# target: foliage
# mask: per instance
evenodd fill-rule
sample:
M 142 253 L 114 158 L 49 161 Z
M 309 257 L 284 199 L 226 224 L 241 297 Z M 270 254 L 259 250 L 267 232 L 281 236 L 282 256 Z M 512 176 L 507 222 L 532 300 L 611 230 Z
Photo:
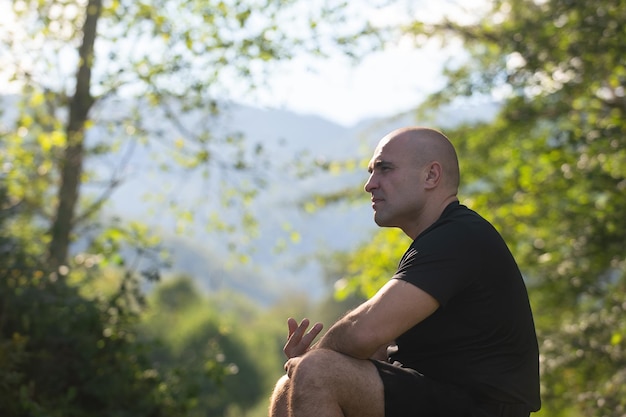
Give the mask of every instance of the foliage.
M 0 29 L 3 72 L 20 91 L 18 96 L 3 97 L 5 107 L 18 110 L 6 113 L 0 132 L 7 146 L 1 149 L 10 197 L 25 207 L 23 212 L 51 225 L 43 240 L 47 244 L 52 270 L 71 261 L 69 246 L 80 235 L 109 225 L 98 216 L 111 195 L 130 174 L 141 175 L 128 169 L 134 153 L 150 154 L 161 169 L 205 177 L 213 201 L 220 201 L 232 213 L 238 212 L 241 216 L 225 216 L 219 208 L 205 215 L 208 230 L 220 232 L 232 248 L 242 239 L 235 231 L 238 223 L 247 229 L 245 236 L 253 236 L 257 221 L 247 207 L 264 182 L 263 143 L 247 143 L 240 133 L 225 130 L 220 117 L 233 91 L 253 93 L 276 63 L 304 53 L 322 57 L 338 50 L 353 56 L 368 43 L 358 41 L 374 33 L 365 21 L 358 22 L 345 13 L 345 5 L 314 4 L 293 0 L 278 0 L 246 2 L 181 0 L 121 1 L 86 0 L 82 2 L 15 0 L 6 11 L 16 23 Z M 178 205 L 177 195 L 161 196 L 158 202 L 176 212 L 181 224 L 203 214 Z
M 16 237 L 6 234 L 4 227 L 0 227 L 0 344 L 0 414 L 8 416 L 155 416 L 180 415 L 180 408 L 170 395 L 169 387 L 154 375 L 146 354 L 146 346 L 136 343 L 133 328 L 137 318 L 134 312 L 134 295 L 127 285 L 110 288 L 109 295 L 88 299 L 82 294 L 78 287 L 45 272 L 40 253 L 33 252 Z M 3 197 L 0 224 L 3 226 L 10 209 Z M 86 276 L 94 271 L 84 271 Z
M 487 12 L 469 24 L 447 19 L 437 23 L 412 22 L 404 31 L 419 40 L 437 37 L 462 40 L 469 57 L 455 60 L 446 70 L 447 86 L 424 103 L 418 114 L 424 122 L 445 104 L 496 98 L 502 107 L 494 122 L 445 129 L 459 151 L 464 186 L 462 192 L 463 201 L 492 221 L 508 241 L 527 278 L 530 287 L 542 352 L 542 392 L 545 415 L 578 415 L 623 416 L 626 411 L 626 326 L 623 319 L 626 308 L 626 217 L 623 209 L 626 205 L 626 75 L 624 64 L 626 25 L 626 2 L 619 0 L 576 2 L 564 0 L 490 1 Z M 375 276 L 368 271 L 381 272 L 394 267 L 400 253 L 385 231 L 358 250 L 350 261 L 351 285 L 371 295 Z M 395 261 L 376 255 L 381 247 L 389 247 Z
M 281 361 L 272 359 L 276 338 L 253 320 L 261 320 L 256 307 L 237 300 L 232 294 L 208 300 L 201 296 L 188 279 L 167 281 L 153 292 L 145 311 L 137 278 L 120 269 L 91 267 L 74 268 L 66 280 L 54 280 L 55 274 L 45 274 L 41 266 L 41 253 L 29 253 L 17 237 L 7 235 L 5 227 L 0 227 L 0 335 L 0 414 L 10 416 L 145 416 L 242 415 L 259 401 L 261 394 L 269 391 L 271 382 L 281 372 Z M 1 215 L 9 214 L 9 206 L 3 203 Z
M 41 325 L 43 345 L 36 347 L 27 330 L 12 322 L 4 328 L 7 339 L 2 340 L 6 386 L 22 387 L 15 381 L 34 381 L 39 376 L 27 372 L 22 380 L 23 356 L 38 348 L 53 358 L 45 348 L 53 323 L 34 317 L 37 297 L 50 297 L 51 287 L 59 290 L 46 316 L 63 322 L 75 303 L 92 315 L 68 317 L 79 321 L 100 313 L 102 322 L 93 322 L 94 329 L 76 326 L 67 331 L 74 337 L 95 337 L 87 330 L 108 329 L 112 303 L 130 294 L 140 302 L 138 289 L 121 286 L 119 295 L 98 301 L 96 296 L 108 280 L 101 271 L 112 266 L 127 269 L 122 275 L 134 278 L 135 271 L 148 265 L 145 276 L 158 279 L 161 262 L 158 235 L 139 222 L 127 223 L 101 215 L 110 195 L 129 175 L 129 162 L 135 152 L 152 153 L 162 169 L 191 175 L 195 172 L 206 177 L 211 200 L 221 200 L 230 213 L 240 210 L 245 236 L 254 236 L 256 218 L 245 209 L 263 183 L 263 144 L 247 144 L 239 133 L 224 131 L 219 118 L 232 88 L 252 92 L 275 62 L 306 53 L 323 56 L 336 46 L 354 56 L 355 37 L 370 30 L 366 27 L 338 24 L 347 20 L 344 7 L 286 0 L 252 2 L 175 0 L 138 2 L 89 0 L 81 2 L 16 0 L 6 11 L 17 24 L 0 28 L 3 73 L 21 90 L 17 96 L 2 97 L 4 111 L 0 125 L 0 168 L 10 216 L 1 224 L 4 235 L 15 237 L 37 267 L 18 264 L 6 273 L 14 276 L 3 298 L 3 320 L 20 318 Z M 231 246 L 237 238 L 233 221 L 221 210 L 206 215 L 207 228 L 223 233 Z M 174 196 L 160 196 L 158 202 L 176 212 L 181 222 L 202 214 L 178 205 Z M 164 375 L 179 391 L 181 401 L 198 396 L 182 383 L 184 373 Z M 68 412 L 63 404 L 41 403 L 42 413 Z M 217 337 L 209 350 L 217 356 L 230 339 Z M 229 399 L 213 396 L 213 409 L 227 406 Z M 210 377 L 218 379 L 225 368 L 215 361 Z M 261 388 L 249 386 L 252 396 L 240 400 L 245 407 Z M 86 373 L 97 372 L 77 359 L 75 364 Z M 38 393 L 48 396 L 49 385 L 38 385 Z M 40 288 L 39 280 L 56 282 Z M 217 332 L 209 323 L 203 333 Z M 233 172 L 246 174 L 240 182 Z M 132 343 L 119 349 L 136 349 Z
M 244 236 L 254 236 L 256 220 L 246 207 L 263 183 L 263 144 L 248 144 L 239 133 L 225 130 L 219 118 L 233 89 L 252 93 L 275 63 L 305 53 L 323 57 L 335 48 L 353 56 L 358 53 L 358 37 L 372 33 L 367 23 L 347 24 L 346 5 L 288 0 L 251 1 L 161 0 L 64 1 L 16 0 L 2 10 L 9 15 L 0 28 L 1 72 L 20 92 L 13 96 L 4 96 L 0 124 L 0 171 L 2 198 L 0 289 L 0 403 L 8 415 L 78 416 L 83 415 L 184 415 L 205 406 L 220 413 L 236 400 L 245 408 L 259 395 L 258 376 L 239 344 L 219 326 L 214 310 L 208 321 L 198 317 L 179 327 L 181 340 L 163 339 L 177 349 L 152 351 L 149 337 L 139 344 L 135 329 L 142 304 L 137 271 L 142 270 L 149 279 L 158 279 L 161 259 L 158 234 L 140 222 L 128 223 L 103 215 L 103 208 L 119 185 L 132 175 L 141 175 L 143 166 L 132 172 L 128 164 L 135 153 L 152 154 L 161 169 L 205 177 L 210 197 L 229 209 L 206 214 L 208 229 L 223 233 L 232 250 L 239 234 L 234 233 L 237 223 L 246 229 Z M 160 197 L 160 204 L 175 211 L 182 222 L 199 214 L 192 209 L 177 206 L 176 195 Z M 238 394 L 215 394 L 220 379 L 228 389 L 235 380 L 243 390 Z M 239 369 L 236 379 L 225 371 L 235 369 L 218 360 L 231 351 Z M 161 372 L 150 363 L 156 356 L 168 359 Z M 239 221 L 223 214 L 239 212 Z M 207 389 L 213 394 L 200 397 Z
M 344 270 L 337 274 L 341 277 L 335 284 L 337 298 L 342 299 L 355 292 L 368 297 L 374 294 L 388 279 L 394 272 L 399 260 L 411 242 L 397 229 L 383 229 L 372 237 L 371 241 L 357 249 L 353 255 L 343 260 L 341 255 L 335 256 L 335 263 L 344 264 Z
M 166 375 L 171 385 L 176 387 L 177 395 L 187 398 L 186 415 L 192 416 L 225 415 L 236 407 L 240 412 L 253 407 L 267 390 L 258 360 L 264 358 L 252 358 L 252 353 L 255 348 L 267 355 L 268 350 L 258 345 L 250 345 L 242 338 L 253 329 L 243 324 L 247 322 L 245 310 L 254 311 L 254 307 L 236 306 L 236 323 L 232 322 L 233 306 L 227 307 L 219 300 L 203 297 L 189 277 L 177 277 L 161 283 L 149 298 L 149 307 L 142 321 L 143 337 L 149 340 L 156 340 L 159 346 L 151 355 L 159 374 Z

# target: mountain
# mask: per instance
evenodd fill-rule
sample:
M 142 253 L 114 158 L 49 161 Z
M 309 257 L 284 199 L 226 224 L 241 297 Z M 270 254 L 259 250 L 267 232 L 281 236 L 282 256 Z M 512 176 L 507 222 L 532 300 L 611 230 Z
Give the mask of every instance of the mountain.
M 348 250 L 375 230 L 367 196 L 363 192 L 363 204 L 337 204 L 311 214 L 304 213 L 300 206 L 314 193 L 322 194 L 350 187 L 361 187 L 367 176 L 366 168 L 340 175 L 332 175 L 322 171 L 300 178 L 289 165 L 298 158 L 311 162 L 332 161 L 365 156 L 362 136 L 366 129 L 345 127 L 315 116 L 294 114 L 286 111 L 262 109 L 232 105 L 219 121 L 222 131 L 238 131 L 251 147 L 261 144 L 269 164 L 266 169 L 258 173 L 266 183 L 252 203 L 250 210 L 258 221 L 258 237 L 250 238 L 245 227 L 227 233 L 205 230 L 213 212 L 228 220 L 236 222 L 240 213 L 237 200 L 229 207 L 222 207 L 216 177 L 224 179 L 223 173 L 213 171 L 208 174 L 160 169 L 152 147 L 136 148 L 126 167 L 126 180 L 111 196 L 106 215 L 143 221 L 160 230 L 173 256 L 170 274 L 185 273 L 195 277 L 202 287 L 210 291 L 225 288 L 237 289 L 264 302 L 270 302 L 286 291 L 305 292 L 315 299 L 326 292 L 316 254 L 316 250 Z M 179 219 L 168 207 L 173 194 L 180 209 L 194 210 L 193 220 L 182 235 L 174 233 Z M 237 248 L 250 259 L 248 264 L 238 264 L 229 251 L 231 241 L 241 241 Z M 228 171 L 227 178 L 232 185 L 253 180 L 248 172 Z M 145 197 L 155 190 L 166 191 L 171 195 L 163 201 L 150 201 Z M 291 243 L 290 236 L 296 232 L 301 239 Z M 151 125 L 158 125 L 161 118 L 153 115 Z M 194 126 L 196 121 L 187 121 L 185 125 Z M 92 138 L 96 142 L 107 137 Z
M 300 207 L 315 194 L 326 194 L 346 189 L 360 190 L 367 179 L 366 166 L 336 175 L 321 170 L 305 176 L 298 176 L 293 162 L 303 161 L 304 166 L 351 159 L 367 160 L 377 142 L 383 135 L 396 128 L 417 123 L 411 111 L 389 119 L 369 119 L 349 128 L 313 115 L 296 114 L 285 110 L 257 108 L 230 103 L 219 116 L 200 110 L 181 116 L 180 125 L 169 123 L 166 115 L 146 106 L 138 106 L 144 123 L 140 127 L 129 123 L 117 127 L 125 130 L 116 153 L 105 153 L 87 160 L 86 169 L 102 180 L 108 180 L 113 176 L 121 180 L 104 209 L 103 216 L 144 222 L 163 237 L 164 246 L 172 252 L 172 266 L 168 274 L 184 273 L 194 277 L 206 291 L 228 288 L 242 292 L 264 303 L 270 303 L 286 291 L 300 291 L 316 299 L 327 291 L 317 253 L 353 249 L 376 231 L 367 195 L 363 191 L 361 201 L 337 203 L 312 213 L 306 213 Z M 235 145 L 240 137 L 247 146 L 240 151 L 234 145 L 207 146 L 206 150 L 212 159 L 209 169 L 187 170 L 172 162 L 171 147 L 186 146 L 177 140 L 181 135 L 209 131 L 215 137 L 229 137 Z M 258 181 L 264 183 L 248 209 L 258 221 L 258 236 L 252 236 L 247 227 L 223 231 L 207 228 L 215 215 L 228 222 L 237 223 L 241 215 L 241 195 L 228 196 L 221 183 L 241 189 Z M 498 108 L 494 103 L 479 103 L 472 106 L 453 107 L 440 112 L 434 126 L 446 127 L 473 120 L 489 120 Z M 109 102 L 93 110 L 95 119 L 120 120 L 128 118 L 136 102 Z M 89 131 L 88 142 L 91 147 L 115 141 L 116 132 L 98 124 Z M 236 152 L 243 152 L 251 170 L 225 169 L 229 162 L 238 157 Z M 1 118 L 6 126 L 15 106 L 8 105 L 14 98 L 1 97 L 7 110 Z M 139 138 L 144 131 L 151 131 L 151 141 L 128 140 L 128 132 Z M 83 195 L 98 195 L 98 191 L 91 186 L 83 188 Z M 249 263 L 238 262 L 237 254 L 247 255 Z M 177 152 L 198 152 L 199 148 L 180 148 Z M 171 112 L 178 112 L 176 103 L 169 103 Z M 258 146 L 264 150 L 258 155 L 250 150 Z M 297 233 L 300 241 L 292 242 L 289 237 Z M 221 202 L 227 197 L 230 201 L 225 205 Z
M 351 172 L 334 175 L 323 172 L 300 179 L 293 176 L 286 167 L 296 158 L 305 154 L 309 161 L 334 161 L 356 158 L 365 162 L 373 151 L 374 146 L 383 135 L 396 128 L 416 124 L 414 113 L 409 112 L 390 119 L 370 119 L 351 127 L 342 126 L 317 116 L 298 114 L 283 110 L 255 108 L 233 104 L 221 121 L 221 128 L 240 132 L 248 144 L 262 144 L 271 163 L 263 174 L 267 183 L 252 204 L 251 210 L 259 222 L 259 236 L 240 248 L 251 258 L 249 264 L 232 264 L 226 241 L 239 233 L 243 241 L 247 239 L 245 228 L 226 235 L 204 230 L 201 212 L 213 210 L 230 219 L 229 213 L 212 198 L 206 198 L 207 184 L 201 176 L 186 175 L 182 184 L 174 173 L 151 170 L 152 182 L 130 181 L 112 197 L 112 207 L 124 217 L 140 214 L 140 218 L 150 221 L 144 215 L 149 205 L 137 199 L 143 189 L 179 181 L 176 191 L 184 195 L 179 203 L 196 211 L 191 233 L 172 237 L 168 242 L 174 253 L 172 272 L 183 272 L 194 276 L 208 291 L 226 287 L 236 289 L 267 303 L 287 291 L 302 291 L 315 298 L 325 294 L 328 284 L 324 283 L 322 266 L 316 256 L 319 251 L 328 252 L 353 249 L 376 231 L 368 197 L 364 191 L 361 202 L 335 204 L 313 213 L 306 213 L 299 207 L 314 194 L 325 194 L 348 188 L 360 190 L 368 177 L 365 165 Z M 478 103 L 472 106 L 451 107 L 439 113 L 435 127 L 451 127 L 463 122 L 491 119 L 497 110 L 495 103 Z M 154 224 L 171 231 L 177 220 L 163 210 Z M 288 237 L 293 230 L 300 235 L 299 243 L 288 242 Z M 286 241 L 285 248 L 279 252 L 277 245 Z M 244 173 L 229 173 L 235 177 Z

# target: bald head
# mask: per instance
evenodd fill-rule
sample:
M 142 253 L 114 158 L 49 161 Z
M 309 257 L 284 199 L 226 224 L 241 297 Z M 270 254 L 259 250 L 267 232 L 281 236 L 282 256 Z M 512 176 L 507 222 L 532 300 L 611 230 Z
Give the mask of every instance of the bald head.
M 385 136 L 379 143 L 368 166 L 369 176 L 364 188 L 371 196 L 375 222 L 382 227 L 399 227 L 410 237 L 414 239 L 424 230 L 436 221 L 447 206 L 454 201 L 458 201 L 457 194 L 459 183 L 459 169 L 456 153 L 450 141 L 440 132 L 432 129 L 420 127 L 409 127 L 396 130 Z
M 403 147 L 405 152 L 413 157 L 416 165 L 419 167 L 432 162 L 438 162 L 441 166 L 443 171 L 442 184 L 456 194 L 460 181 L 459 166 L 457 156 L 454 147 L 450 141 L 444 134 L 437 130 L 424 127 L 406 127 L 392 131 L 381 140 L 379 147 L 393 143 Z

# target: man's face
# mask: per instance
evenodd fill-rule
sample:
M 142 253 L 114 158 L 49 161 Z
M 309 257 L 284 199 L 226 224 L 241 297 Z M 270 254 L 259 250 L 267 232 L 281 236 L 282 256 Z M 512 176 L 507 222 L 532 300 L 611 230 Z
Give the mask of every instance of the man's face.
M 399 227 L 406 233 L 417 223 L 424 204 L 424 190 L 420 185 L 424 178 L 425 172 L 424 167 L 418 166 L 415 146 L 400 137 L 389 141 L 386 137 L 379 143 L 369 164 L 368 169 L 370 176 L 365 186 L 365 191 L 371 194 L 372 206 L 374 210 L 374 220 L 380 227 Z

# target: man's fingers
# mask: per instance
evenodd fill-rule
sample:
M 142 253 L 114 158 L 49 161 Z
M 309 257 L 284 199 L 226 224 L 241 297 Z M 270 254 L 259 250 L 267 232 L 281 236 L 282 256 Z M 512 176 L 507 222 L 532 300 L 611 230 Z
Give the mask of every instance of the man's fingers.
M 321 331 L 323 328 L 323 324 L 321 323 L 316 323 L 307 334 L 303 336 L 300 343 L 305 346 L 308 349 L 315 338 Z
M 303 349 L 301 345 L 301 341 L 304 333 L 308 327 L 309 323 L 308 319 L 303 319 L 299 326 L 294 318 L 289 318 L 288 321 L 289 334 L 288 339 L 283 349 L 283 351 L 288 358 L 292 358 L 300 355 L 306 351 L 306 348 Z
M 309 320 L 305 318 L 302 321 L 292 332 L 290 326 L 290 333 L 289 338 L 293 340 L 298 344 L 304 334 L 309 325 Z M 288 324 L 289 326 L 289 321 Z
M 292 337 L 290 336 L 294 333 L 298 326 L 298 324 L 296 320 L 292 318 L 289 318 L 287 322 L 288 326 L 288 337 Z
M 305 353 L 309 348 L 312 342 L 321 331 L 324 326 L 320 323 L 316 323 L 305 335 L 305 333 L 309 326 L 310 322 L 306 317 L 299 325 L 294 319 L 290 318 L 288 320 L 289 336 L 287 342 L 284 347 L 283 351 L 288 358 L 291 358 L 299 356 Z

